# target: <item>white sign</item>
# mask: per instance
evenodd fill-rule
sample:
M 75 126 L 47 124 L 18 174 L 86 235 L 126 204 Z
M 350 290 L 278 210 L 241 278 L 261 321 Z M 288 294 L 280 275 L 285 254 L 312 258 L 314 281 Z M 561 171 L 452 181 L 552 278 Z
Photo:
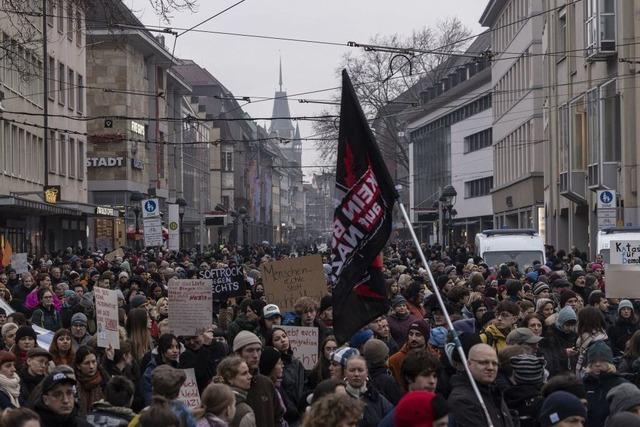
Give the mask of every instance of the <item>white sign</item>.
M 616 192 L 613 190 L 597 190 L 597 210 L 604 209 L 616 209 Z
M 119 339 L 118 304 L 116 291 L 98 287 L 94 287 L 96 317 L 97 329 L 97 343 L 98 347 L 107 348 L 110 346 L 114 349 L 119 349 Z
M 624 240 L 612 240 L 610 243 L 610 264 L 621 265 L 640 265 L 640 241 L 636 240 L 632 241 Z
M 188 369 L 183 369 L 186 375 L 186 379 L 180 390 L 178 400 L 182 401 L 190 410 L 194 410 L 200 408 L 201 404 L 199 392 L 194 369 L 190 368 Z
M 598 216 L 598 229 L 602 229 L 614 227 L 616 226 L 616 217 L 614 216 L 613 218 L 609 217 L 602 217 Z
M 637 285 L 640 280 L 640 240 L 612 240 L 610 243 L 610 262 L 606 267 L 606 273 L 605 277 L 606 285 L 606 296 L 609 298 L 640 298 L 640 287 Z
M 293 352 L 293 357 L 300 360 L 306 370 L 311 370 L 318 363 L 318 356 L 319 336 L 317 327 L 287 326 L 278 326 L 278 328 L 282 328 L 287 334 L 290 347 Z
M 156 198 L 152 199 L 145 199 L 141 201 L 142 207 L 143 218 L 160 217 L 160 207 L 159 200 Z
M 116 210 L 112 208 L 100 206 L 96 206 L 96 214 L 99 215 L 110 216 L 117 217 L 118 215 Z
M 162 227 L 161 218 L 144 218 L 143 221 L 144 233 L 144 237 L 145 247 L 149 247 L 162 246 L 163 244 Z
M 86 160 L 86 167 L 118 167 L 123 166 L 123 157 L 88 157 Z
M 132 132 L 144 137 L 145 135 L 145 126 L 142 124 L 138 122 L 132 120 L 130 123 L 130 129 Z
M 180 241 L 179 204 L 168 204 L 168 250 L 179 251 L 180 249 Z
M 13 253 L 11 256 L 11 267 L 15 270 L 18 275 L 28 272 L 28 266 L 27 253 Z
M 212 281 L 204 279 L 171 279 L 168 284 L 169 310 L 169 325 L 171 333 L 178 336 L 192 336 L 199 335 L 212 326 Z

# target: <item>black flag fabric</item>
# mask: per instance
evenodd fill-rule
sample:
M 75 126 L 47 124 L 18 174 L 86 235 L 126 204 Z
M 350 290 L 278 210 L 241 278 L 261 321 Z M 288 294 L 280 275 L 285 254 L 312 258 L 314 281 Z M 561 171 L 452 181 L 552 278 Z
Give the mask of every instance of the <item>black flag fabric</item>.
M 334 333 L 340 344 L 349 340 L 352 335 L 372 320 L 388 311 L 389 305 L 382 269 L 382 251 L 389 238 L 392 228 L 392 212 L 396 197 L 395 189 L 372 132 L 362 110 L 347 72 L 342 70 L 342 91 L 336 177 L 336 197 L 339 201 L 334 213 L 332 246 L 333 312 Z

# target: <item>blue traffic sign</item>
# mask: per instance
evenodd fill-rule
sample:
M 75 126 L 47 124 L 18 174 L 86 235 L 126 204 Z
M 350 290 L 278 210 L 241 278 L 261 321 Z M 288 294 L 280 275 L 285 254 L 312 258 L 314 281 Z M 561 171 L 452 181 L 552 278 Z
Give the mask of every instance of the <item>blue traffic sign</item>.
M 157 208 L 156 202 L 153 200 L 147 200 L 147 201 L 144 206 L 145 211 L 149 212 L 150 213 L 155 212 Z
M 614 197 L 611 191 L 603 191 L 602 193 L 601 191 L 600 198 L 601 202 L 605 204 L 608 204 L 612 202 Z

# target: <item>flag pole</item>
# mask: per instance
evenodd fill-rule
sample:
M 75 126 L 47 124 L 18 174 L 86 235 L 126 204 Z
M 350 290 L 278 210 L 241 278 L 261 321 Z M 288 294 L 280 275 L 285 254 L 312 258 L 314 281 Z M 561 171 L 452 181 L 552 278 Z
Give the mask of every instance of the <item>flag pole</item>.
M 489 427 L 493 427 L 493 423 L 485 403 L 482 397 L 479 389 L 470 371 L 467 359 L 458 336 L 454 328 L 450 317 L 438 288 L 436 284 L 420 245 L 419 241 L 414 231 L 409 216 L 399 196 L 397 201 L 404 220 L 409 229 L 413 241 L 419 256 L 427 272 L 430 283 L 439 305 L 444 314 L 448 329 L 452 332 L 455 345 L 473 390 L 482 408 Z

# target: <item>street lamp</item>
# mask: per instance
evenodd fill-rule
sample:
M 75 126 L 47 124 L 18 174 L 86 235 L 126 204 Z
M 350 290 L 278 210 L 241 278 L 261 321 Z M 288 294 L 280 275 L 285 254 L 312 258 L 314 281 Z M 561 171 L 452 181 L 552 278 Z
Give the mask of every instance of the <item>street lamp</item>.
M 179 212 L 179 233 L 180 247 L 184 249 L 183 228 L 183 218 L 185 213 L 185 209 L 187 205 L 187 202 L 182 198 L 177 198 L 176 200 L 176 204 L 178 204 Z
M 247 225 L 248 220 L 247 216 L 248 212 L 246 208 L 247 207 L 240 207 L 238 210 L 238 218 L 242 223 L 242 242 L 243 246 L 247 246 L 247 238 L 248 234 Z
M 130 198 L 131 205 L 133 206 L 133 210 L 135 217 L 135 230 L 134 239 L 138 237 L 139 231 L 139 216 L 141 211 L 141 207 L 140 203 L 145 197 L 141 192 L 135 191 L 131 193 Z M 137 240 L 134 240 L 134 247 L 138 248 Z
M 442 228 L 444 225 L 444 220 L 448 218 L 448 228 L 447 232 L 442 234 L 447 236 L 445 244 L 451 245 L 453 234 L 453 216 L 457 214 L 453 208 L 456 202 L 457 192 L 452 185 L 446 185 L 442 190 L 439 199 L 441 206 L 441 210 L 443 214 L 443 220 L 441 226 Z

